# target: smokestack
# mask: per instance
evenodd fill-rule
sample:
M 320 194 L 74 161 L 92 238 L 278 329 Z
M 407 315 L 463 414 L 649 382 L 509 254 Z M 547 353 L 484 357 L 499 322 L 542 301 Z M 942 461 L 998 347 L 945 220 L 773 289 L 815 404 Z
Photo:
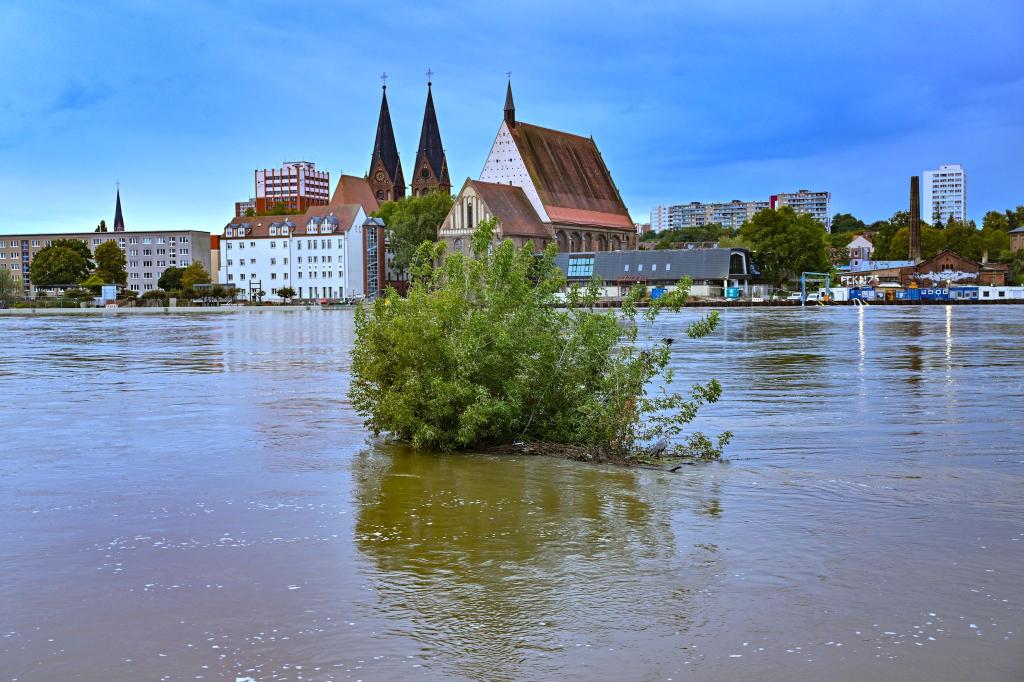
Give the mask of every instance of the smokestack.
M 920 209 L 920 180 L 919 176 L 912 176 L 910 184 L 909 236 L 909 260 L 916 263 L 921 261 L 921 232 Z

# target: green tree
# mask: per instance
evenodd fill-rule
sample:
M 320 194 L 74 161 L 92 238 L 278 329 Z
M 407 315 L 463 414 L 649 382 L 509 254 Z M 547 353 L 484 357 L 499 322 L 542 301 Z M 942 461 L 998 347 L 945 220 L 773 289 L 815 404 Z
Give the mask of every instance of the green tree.
M 198 262 L 192 262 L 182 273 L 180 283 L 181 287 L 186 293 L 191 292 L 194 286 L 198 284 L 209 284 L 211 280 L 209 275 L 202 264 Z
M 93 272 L 84 280 L 80 283 L 82 287 L 87 289 L 96 295 L 100 294 L 102 290 L 102 286 L 107 283 L 105 279 L 96 272 Z
M 105 280 L 104 283 L 126 285 L 127 281 L 126 260 L 124 252 L 115 241 L 106 241 L 98 246 L 94 253 L 96 265 L 96 274 Z
M 41 249 L 33 258 L 30 265 L 30 279 L 35 286 L 52 286 L 77 284 L 86 278 L 93 268 L 92 255 L 85 243 L 76 239 L 58 239 Z
M 245 217 L 255 217 L 256 213 L 254 209 L 252 208 L 247 208 L 244 213 Z
M 10 269 L 4 265 L 0 267 L 0 303 L 7 304 L 21 297 L 23 293 L 23 282 L 18 272 Z
M 530 243 L 517 250 L 509 239 L 490 248 L 496 220 L 483 221 L 471 239 L 473 258 L 457 252 L 446 256 L 444 244 L 421 244 L 410 266 L 412 280 L 405 300 L 390 289 L 371 304 L 358 307 L 349 398 L 374 434 L 388 434 L 420 448 L 445 451 L 521 441 L 554 444 L 592 460 L 637 458 L 639 445 L 652 439 L 678 437 L 703 404 L 717 401 L 721 390 L 716 381 L 696 385 L 685 395 L 668 391 L 670 341 L 638 344 L 637 305 L 644 287 L 636 286 L 618 311 L 597 311 L 598 281 L 583 289 L 573 287 L 562 302 L 557 296 L 566 279 L 555 263 L 557 248 L 552 244 L 537 258 Z M 715 441 L 693 432 L 672 451 L 714 458 L 729 439 L 728 432 Z M 643 315 L 651 321 L 664 309 L 678 310 L 688 294 L 689 281 L 682 281 L 678 289 L 651 303 Z M 718 317 L 714 311 L 688 328 L 689 337 L 696 338 L 714 331 Z M 663 388 L 647 393 L 647 384 L 657 379 Z
M 181 288 L 181 284 L 182 276 L 184 272 L 184 268 L 174 267 L 168 267 L 162 274 L 158 281 L 158 287 L 166 292 Z
M 106 220 L 101 220 L 96 229 L 95 230 L 96 233 L 104 232 L 104 233 L 108 231 L 105 221 Z
M 449 194 L 442 192 L 431 192 L 424 196 L 413 196 L 382 204 L 373 216 L 382 218 L 391 234 L 391 244 L 394 251 L 394 258 L 391 264 L 399 272 L 406 272 L 417 248 L 424 242 L 436 242 L 438 229 L 452 207 L 453 199 Z
M 947 248 L 946 231 L 922 224 L 921 231 L 921 259 L 928 259 Z M 901 227 L 892 238 L 888 245 L 888 252 L 883 260 L 909 260 L 909 227 Z
M 832 218 L 831 225 L 831 234 L 866 231 L 867 227 L 864 222 L 856 218 L 852 215 L 848 213 L 838 213 Z
M 740 228 L 740 236 L 751 244 L 763 276 L 766 280 L 777 286 L 805 271 L 825 272 L 830 266 L 825 227 L 809 214 L 798 214 L 791 207 L 785 206 L 777 210 L 767 209 L 758 212 Z
M 1008 214 L 1011 212 L 1002 213 L 998 211 L 989 211 L 984 215 L 982 225 L 982 230 L 992 230 L 996 231 L 1009 232 L 1010 228 Z
M 284 287 L 277 290 L 277 295 L 289 302 L 296 294 L 295 290 L 290 287 Z

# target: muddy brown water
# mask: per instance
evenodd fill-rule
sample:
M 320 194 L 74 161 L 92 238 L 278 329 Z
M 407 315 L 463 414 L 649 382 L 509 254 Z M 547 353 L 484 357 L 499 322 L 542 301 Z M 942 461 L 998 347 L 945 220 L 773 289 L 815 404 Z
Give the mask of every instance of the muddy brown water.
M 0 322 L 0 680 L 739 680 L 1020 680 L 1024 671 L 1024 307 L 966 307 L 725 310 L 714 337 L 686 342 L 681 326 L 702 310 L 663 319 L 645 333 L 651 337 L 673 336 L 677 383 L 718 376 L 726 392 L 699 424 L 706 431 L 734 430 L 727 462 L 669 473 L 596 466 L 539 458 L 420 454 L 370 441 L 345 399 L 352 316 L 340 311 L 164 317 L 12 318 Z

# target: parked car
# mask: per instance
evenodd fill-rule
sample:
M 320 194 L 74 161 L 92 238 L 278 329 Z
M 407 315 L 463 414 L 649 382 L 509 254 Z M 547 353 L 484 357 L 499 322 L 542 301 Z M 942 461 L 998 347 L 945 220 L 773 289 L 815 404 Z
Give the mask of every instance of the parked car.
M 802 298 L 800 292 L 792 292 L 787 296 L 785 300 L 790 301 L 800 301 Z

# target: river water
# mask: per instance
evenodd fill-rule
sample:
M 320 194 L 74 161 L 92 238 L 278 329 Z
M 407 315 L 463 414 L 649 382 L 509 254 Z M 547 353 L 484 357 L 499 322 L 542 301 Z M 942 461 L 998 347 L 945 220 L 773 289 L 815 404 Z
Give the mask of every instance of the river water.
M 720 330 L 702 341 L 686 341 L 680 329 L 697 311 L 663 319 L 645 333 L 676 338 L 674 364 L 680 385 L 717 376 L 725 396 L 699 420 L 702 430 L 735 432 L 727 462 L 666 472 L 596 466 L 539 458 L 420 454 L 370 441 L 346 399 L 351 312 L 285 312 L 166 316 L 0 318 L 0 681 L 5 680 L 739 680 L 1024 680 L 1024 306 L 723 310 Z

